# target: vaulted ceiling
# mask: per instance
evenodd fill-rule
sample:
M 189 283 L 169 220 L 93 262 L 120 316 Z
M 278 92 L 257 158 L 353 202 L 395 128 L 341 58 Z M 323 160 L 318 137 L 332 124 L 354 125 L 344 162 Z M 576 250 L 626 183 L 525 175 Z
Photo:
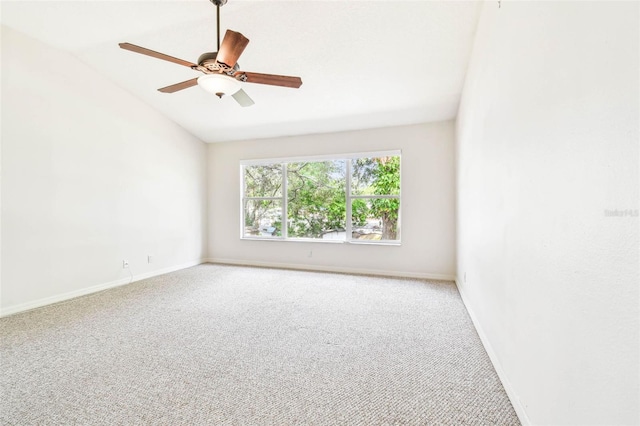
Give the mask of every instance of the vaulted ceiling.
M 196 87 L 171 94 L 159 93 L 158 88 L 202 75 L 188 68 L 120 49 L 118 42 L 128 42 L 193 62 L 204 52 L 216 50 L 216 7 L 207 0 L 154 1 L 54 1 L 2 1 L 1 23 L 55 47 L 71 52 L 95 70 L 156 109 L 205 142 L 214 142 L 381 127 L 450 119 L 455 117 L 474 37 L 481 1 L 324 1 L 230 0 L 221 9 L 221 32 L 230 29 L 240 32 L 251 40 L 238 62 L 243 70 L 302 77 L 303 84 L 300 90 L 245 83 L 243 87 L 256 104 L 243 109 L 230 96 L 220 99 Z

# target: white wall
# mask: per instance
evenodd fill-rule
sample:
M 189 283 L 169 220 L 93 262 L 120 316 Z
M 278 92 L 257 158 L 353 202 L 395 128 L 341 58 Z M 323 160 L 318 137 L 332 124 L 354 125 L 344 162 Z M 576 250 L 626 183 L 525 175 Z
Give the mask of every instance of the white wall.
M 438 123 L 338 133 L 215 144 L 209 145 L 209 254 L 214 261 L 358 272 L 453 278 L 455 266 L 454 242 L 455 238 L 453 147 L 454 122 Z M 402 246 L 336 244 L 313 242 L 254 241 L 240 240 L 240 183 L 239 160 L 376 151 L 402 149 Z M 308 257 L 310 249 L 314 255 Z
M 129 281 L 129 273 L 122 268 L 122 259 L 129 260 L 134 275 L 145 276 L 199 262 L 206 251 L 206 146 L 155 111 L 105 79 L 69 54 L 46 45 L 2 26 L 2 237 L 1 310 L 6 314 Z M 154 254 L 154 263 L 147 264 L 147 254 Z
M 457 122 L 457 171 L 458 281 L 467 305 L 522 418 L 536 425 L 639 424 L 639 389 L 639 204 L 639 105 L 639 2 L 502 2 L 501 9 L 494 1 L 484 4 Z M 617 209 L 632 214 L 621 217 L 607 217 L 604 211 Z

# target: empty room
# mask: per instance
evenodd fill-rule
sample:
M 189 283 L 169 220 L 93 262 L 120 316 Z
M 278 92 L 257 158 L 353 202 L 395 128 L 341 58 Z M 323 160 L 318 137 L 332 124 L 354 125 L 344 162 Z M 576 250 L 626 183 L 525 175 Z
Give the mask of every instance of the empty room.
M 3 0 L 0 4 L 1 41 L 0 166 L 0 425 L 640 425 L 640 1 L 545 1 L 203 0 L 41 1 Z

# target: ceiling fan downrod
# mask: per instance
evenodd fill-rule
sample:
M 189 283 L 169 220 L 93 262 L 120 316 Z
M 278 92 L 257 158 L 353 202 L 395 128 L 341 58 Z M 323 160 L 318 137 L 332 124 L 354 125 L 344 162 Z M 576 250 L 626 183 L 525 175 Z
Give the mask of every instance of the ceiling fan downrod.
M 216 7 L 217 32 L 217 51 L 221 50 L 220 49 L 220 7 L 226 4 L 228 0 L 210 0 Z

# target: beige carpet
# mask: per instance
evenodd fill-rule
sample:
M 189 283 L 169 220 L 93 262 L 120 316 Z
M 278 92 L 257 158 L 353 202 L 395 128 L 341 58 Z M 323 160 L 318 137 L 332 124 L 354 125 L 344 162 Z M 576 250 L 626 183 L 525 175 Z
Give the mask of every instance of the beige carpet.
M 74 300 L 0 319 L 0 378 L 0 423 L 7 425 L 93 425 L 140 425 L 515 425 L 519 422 L 475 331 L 453 283 L 215 265 L 202 265 Z

